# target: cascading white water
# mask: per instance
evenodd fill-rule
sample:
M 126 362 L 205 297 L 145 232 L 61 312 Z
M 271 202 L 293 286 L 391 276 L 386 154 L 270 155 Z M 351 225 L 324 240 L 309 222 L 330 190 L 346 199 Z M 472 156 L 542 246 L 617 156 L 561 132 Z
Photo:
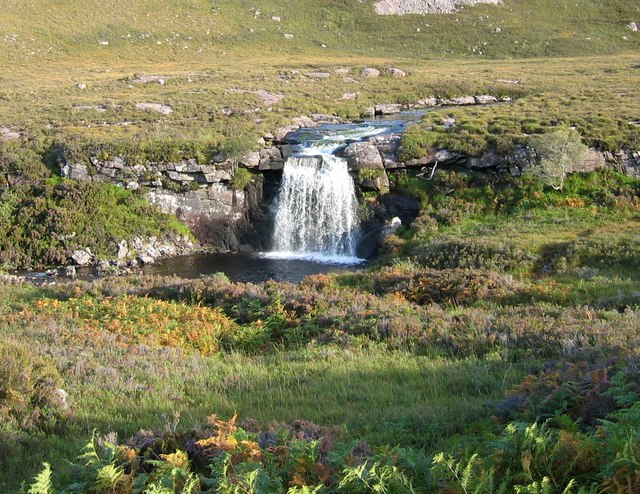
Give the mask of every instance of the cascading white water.
M 405 127 L 404 121 L 327 124 L 312 128 L 305 128 L 291 134 L 291 139 L 299 142 L 294 147 L 294 154 L 285 162 L 281 187 L 275 206 L 274 229 L 272 243 L 273 250 L 264 256 L 274 258 L 308 258 L 322 262 L 352 264 L 362 262 L 356 256 L 359 228 L 355 190 L 353 180 L 349 174 L 346 160 L 335 156 L 336 152 L 350 143 L 362 141 L 393 130 L 397 132 Z
M 348 172 L 346 160 L 327 154 L 312 156 L 310 151 L 308 156 L 293 156 L 287 160 L 284 167 L 282 183 L 275 210 L 275 224 L 273 236 L 273 249 L 281 255 L 327 258 L 343 257 L 355 259 L 358 227 L 357 204 L 353 181 Z

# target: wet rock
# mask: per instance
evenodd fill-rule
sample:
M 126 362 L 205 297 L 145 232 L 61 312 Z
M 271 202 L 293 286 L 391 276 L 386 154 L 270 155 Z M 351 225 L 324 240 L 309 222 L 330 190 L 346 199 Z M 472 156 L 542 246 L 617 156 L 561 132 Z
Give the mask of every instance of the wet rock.
M 76 268 L 75 266 L 67 266 L 62 269 L 62 274 L 65 278 L 74 279 L 77 277 L 77 273 Z
M 280 128 L 276 130 L 275 136 L 275 140 L 281 142 L 285 140 L 286 136 L 290 133 L 294 132 L 300 128 L 300 126 L 295 124 L 290 125 L 286 126 Z
M 150 265 L 155 263 L 156 262 L 154 258 L 148 255 L 143 254 L 143 255 L 138 256 L 138 261 L 143 265 Z
M 379 104 L 374 107 L 374 113 L 377 115 L 389 115 L 399 113 L 403 110 L 403 105 L 399 104 Z

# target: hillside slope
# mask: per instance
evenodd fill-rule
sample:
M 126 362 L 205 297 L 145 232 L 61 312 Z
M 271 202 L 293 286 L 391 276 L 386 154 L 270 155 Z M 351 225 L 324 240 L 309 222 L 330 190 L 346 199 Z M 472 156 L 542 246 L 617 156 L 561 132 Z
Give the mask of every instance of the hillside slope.
M 320 55 L 328 57 L 355 55 L 419 58 L 468 56 L 482 58 L 549 56 L 568 56 L 609 53 L 640 49 L 640 35 L 627 27 L 630 22 L 640 22 L 640 6 L 633 0 L 583 1 L 579 7 L 572 0 L 506 0 L 503 4 L 468 6 L 452 15 L 377 16 L 372 0 L 279 1 L 271 0 L 199 0 L 154 2 L 150 0 L 30 1 L 8 0 L 0 5 L 0 59 L 1 63 L 31 66 L 41 60 L 72 60 L 80 62 L 95 57 L 103 63 L 171 60 L 178 63 L 207 59 L 212 61 L 235 51 L 258 59 L 281 55 Z

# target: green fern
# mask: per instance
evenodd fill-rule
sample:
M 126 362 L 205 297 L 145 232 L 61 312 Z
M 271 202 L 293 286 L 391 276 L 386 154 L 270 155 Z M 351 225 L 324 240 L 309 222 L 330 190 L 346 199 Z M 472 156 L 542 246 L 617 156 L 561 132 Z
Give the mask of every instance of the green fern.
M 38 474 L 34 477 L 34 481 L 29 488 L 28 494 L 55 494 L 52 485 L 52 472 L 49 463 L 43 463 L 44 469 Z
M 95 489 L 99 492 L 104 491 L 115 491 L 116 487 L 125 479 L 125 474 L 123 469 L 113 464 L 108 464 L 101 467 L 97 472 L 94 484 Z
M 348 494 L 363 493 L 396 494 L 413 494 L 416 492 L 413 488 L 410 481 L 402 472 L 398 467 L 378 461 L 372 464 L 366 462 L 358 466 L 345 468 L 343 471 L 343 477 L 338 486 L 338 492 Z

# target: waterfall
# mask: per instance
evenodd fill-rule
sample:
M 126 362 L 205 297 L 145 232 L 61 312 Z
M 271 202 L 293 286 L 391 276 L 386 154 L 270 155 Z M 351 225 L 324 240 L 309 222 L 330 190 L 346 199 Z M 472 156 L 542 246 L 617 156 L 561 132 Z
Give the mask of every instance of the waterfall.
M 352 261 L 355 257 L 358 227 L 357 204 L 353 181 L 348 172 L 346 160 L 334 156 L 328 153 L 314 156 L 309 153 L 305 155 L 292 156 L 286 161 L 283 172 L 282 184 L 275 208 L 275 223 L 273 237 L 273 249 L 283 256 L 299 256 L 321 258 L 345 257 Z
M 355 256 L 360 228 L 353 180 L 349 174 L 346 160 L 335 155 L 351 143 L 365 141 L 379 135 L 391 133 L 400 134 L 410 120 L 419 120 L 421 113 L 407 113 L 401 119 L 347 123 L 326 123 L 313 127 L 301 128 L 287 135 L 288 142 L 292 144 L 293 155 L 285 161 L 281 188 L 275 204 L 272 245 L 273 251 L 264 255 L 273 258 L 309 258 L 315 261 L 350 264 L 363 262 Z

